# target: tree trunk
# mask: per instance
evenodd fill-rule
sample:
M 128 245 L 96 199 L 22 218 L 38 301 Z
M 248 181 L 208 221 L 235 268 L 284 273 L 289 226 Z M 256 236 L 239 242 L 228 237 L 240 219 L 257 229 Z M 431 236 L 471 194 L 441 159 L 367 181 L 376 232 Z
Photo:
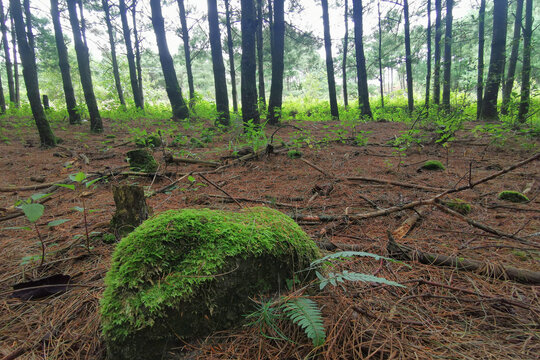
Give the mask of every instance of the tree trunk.
M 446 110 L 450 110 L 450 99 L 451 77 L 452 49 L 451 49 L 453 40 L 452 37 L 452 27 L 453 19 L 452 15 L 453 3 L 454 0 L 447 0 L 446 17 L 445 37 L 444 48 L 444 60 L 443 83 L 442 107 Z
M 86 24 L 84 15 L 83 10 L 83 4 L 82 0 L 76 0 L 79 8 L 80 22 L 80 27 L 83 41 L 85 46 L 88 48 L 88 46 L 86 34 Z
M 230 69 L 230 74 L 232 90 L 233 110 L 236 114 L 238 111 L 238 107 L 237 94 L 235 69 L 234 60 L 234 55 L 233 46 L 231 25 L 229 0 L 225 0 L 226 23 L 227 31 L 227 43 L 229 59 Z
M 440 80 L 441 58 L 441 41 L 442 35 L 441 18 L 442 8 L 441 4 L 441 0 L 435 0 L 436 19 L 435 22 L 434 61 L 433 89 L 433 101 L 436 105 L 440 105 Z
M 487 80 L 482 104 L 481 119 L 489 121 L 498 120 L 497 105 L 497 98 L 503 75 L 504 67 L 506 40 L 507 14 L 508 0 L 494 0 L 493 17 L 493 30 L 490 61 Z
M 412 70 L 412 63 L 410 43 L 410 38 L 409 11 L 408 0 L 404 0 L 403 4 L 404 18 L 405 42 L 405 46 L 406 60 L 405 58 L 406 66 L 406 76 L 407 90 L 408 106 L 408 110 L 411 114 L 414 109 L 413 83 Z M 447 0 L 449 2 L 453 0 Z
M 136 67 L 135 62 L 135 58 L 132 45 L 131 39 L 130 30 L 127 18 L 127 9 L 125 4 L 125 0 L 119 0 L 119 9 L 120 13 L 127 56 L 128 64 L 129 68 L 130 80 L 134 101 L 137 108 L 143 109 L 143 105 L 142 100 L 140 94 L 140 89 L 138 84 Z
M 135 59 L 137 74 L 137 81 L 140 99 L 142 108 L 144 109 L 144 97 L 142 79 L 141 53 L 140 48 L 140 44 L 137 27 L 136 14 L 137 14 L 136 9 L 137 2 L 133 0 L 132 9 L 132 17 L 134 38 L 135 52 Z
M 477 119 L 480 119 L 482 104 L 483 91 L 484 81 L 483 79 L 484 75 L 484 48 L 485 38 L 484 34 L 485 30 L 485 12 L 486 2 L 485 0 L 481 0 L 479 11 L 478 30 L 479 37 L 478 40 L 479 45 L 478 48 L 478 62 L 477 85 Z
M 334 73 L 334 67 L 331 46 L 330 28 L 328 8 L 328 0 L 321 0 L 323 15 L 324 37 L 324 42 L 326 57 L 326 62 L 327 76 L 329 95 L 331 114 L 334 119 L 339 119 L 339 112 L 337 102 L 336 87 Z
M 208 0 L 208 11 L 209 33 L 214 77 L 215 93 L 216 104 L 219 122 L 223 125 L 229 125 L 230 119 L 228 97 L 226 78 L 225 68 L 223 60 L 219 22 L 217 4 L 217 0 Z
M 30 4 L 29 0 L 23 0 L 23 4 L 25 21 L 26 26 L 27 38 L 28 44 L 31 50 L 32 55 L 34 58 L 34 62 L 35 60 L 35 41 L 33 31 L 30 8 Z
M 2 34 L 2 40 L 4 48 L 4 52 L 6 68 L 7 77 L 9 94 L 9 99 L 12 104 L 16 102 L 15 96 L 15 92 L 13 74 L 12 64 L 10 56 L 9 45 L 7 34 L 7 28 L 5 22 L 6 20 L 4 12 L 3 2 L 4 1 L 0 0 L 0 26 Z
M 102 122 L 94 92 L 91 74 L 89 55 L 88 49 L 82 40 L 81 33 L 79 26 L 79 21 L 77 16 L 76 3 L 77 0 L 67 0 L 69 16 L 72 29 L 79 70 L 80 77 L 86 103 L 90 117 L 90 126 L 92 132 L 103 132 L 103 127 Z
M 152 15 L 152 22 L 153 26 L 160 58 L 160 61 L 166 85 L 166 89 L 172 109 L 173 117 L 174 120 L 189 119 L 189 110 L 182 96 L 181 89 L 179 85 L 172 58 L 169 51 L 167 43 L 163 17 L 162 14 L 160 0 L 150 0 L 151 11 Z
M 266 107 L 265 86 L 264 81 L 264 75 L 263 52 L 263 23 L 262 4 L 262 0 L 257 0 L 257 32 L 256 36 L 257 54 L 258 80 L 259 102 L 261 106 L 261 110 L 264 110 Z
M 270 37 L 270 47 L 272 52 L 273 50 L 273 37 L 274 27 L 273 12 L 274 14 L 272 7 L 272 0 L 268 0 L 268 18 Z
M 57 49 L 59 62 L 58 62 L 61 74 L 66 105 L 69 117 L 69 124 L 77 124 L 81 122 L 81 118 L 79 113 L 77 110 L 77 104 L 72 82 L 67 48 L 64 42 L 63 32 L 61 27 L 58 0 L 51 0 L 51 15 L 54 28 L 56 45 Z
M 244 124 L 247 124 L 251 119 L 255 125 L 259 123 L 260 117 L 257 106 L 256 71 L 255 40 L 255 36 L 257 24 L 254 0 L 241 0 L 241 25 L 242 47 L 241 70 L 241 91 L 242 115 Z
M 20 108 L 20 93 L 19 74 L 18 70 L 17 51 L 17 44 L 16 37 L 17 39 L 14 20 L 10 11 L 11 29 L 12 44 L 13 52 L 13 69 L 14 75 L 15 95 L 15 99 L 14 104 L 16 108 Z
M 283 89 L 284 57 L 284 35 L 285 31 L 284 12 L 284 0 L 275 0 L 274 5 L 274 9 L 272 39 L 272 75 L 270 96 L 269 103 L 269 124 L 274 125 L 279 124 L 281 116 Z
M 181 26 L 182 38 L 184 46 L 184 54 L 186 65 L 186 71 L 188 80 L 189 94 L 189 101 L 190 107 L 193 106 L 195 99 L 195 94 L 193 78 L 192 70 L 191 57 L 191 52 L 189 40 L 189 35 L 186 18 L 186 14 L 184 4 L 184 0 L 177 0 L 179 11 Z
M 427 27 L 427 68 L 426 79 L 425 100 L 425 107 L 429 112 L 430 92 L 431 68 L 431 0 L 427 0 L 427 18 L 428 22 Z
M 344 105 L 346 109 L 348 107 L 348 103 L 347 80 L 347 68 L 346 70 L 347 63 L 348 41 L 348 0 L 345 0 L 344 20 L 345 26 L 345 31 L 343 43 L 343 49 L 342 70 L 343 92 Z
M 353 0 L 353 16 L 354 22 L 355 44 L 356 66 L 357 71 L 358 91 L 359 107 L 361 111 L 361 115 L 372 118 L 372 114 L 369 102 L 369 94 L 367 80 L 366 64 L 363 46 L 363 7 L 362 0 Z
M 518 118 L 521 123 L 525 122 L 529 110 L 530 94 L 530 83 L 531 61 L 531 50 L 532 46 L 531 42 L 532 36 L 532 25 L 533 21 L 532 14 L 532 0 L 526 0 L 525 19 L 525 27 L 523 31 L 524 42 L 523 51 L 523 62 L 521 88 L 521 97 Z
M 121 82 L 120 79 L 118 66 L 116 54 L 116 46 L 114 34 L 114 30 L 112 24 L 110 14 L 110 6 L 108 0 L 102 0 L 102 7 L 103 11 L 104 11 L 108 34 L 111 51 L 111 56 L 113 72 L 114 79 L 117 92 L 120 103 L 124 107 L 126 106 Z
M 56 139 L 50 127 L 41 103 L 36 64 L 28 43 L 25 25 L 19 0 L 10 0 L 10 4 L 11 16 L 15 23 L 15 30 L 19 47 L 20 55 L 23 68 L 23 72 L 28 98 L 40 137 L 41 147 L 51 147 L 56 145 Z
M 384 80 L 383 76 L 382 57 L 382 34 L 381 19 L 380 4 L 380 0 L 379 0 L 377 4 L 378 16 L 378 59 L 379 73 L 380 91 L 381 103 L 381 107 L 384 108 L 384 85 L 383 87 Z
M 507 75 L 506 80 L 503 85 L 502 92 L 502 100 L 501 113 L 507 115 L 508 113 L 508 108 L 513 87 L 516 67 L 518 56 L 519 47 L 521 30 L 522 22 L 523 4 L 523 0 L 517 0 L 515 17 L 513 38 L 512 42 L 512 46 L 510 58 L 508 62 L 508 71 Z
M 0 75 L 0 114 L 5 114 L 6 110 L 6 104 L 5 97 L 3 89 L 2 81 Z

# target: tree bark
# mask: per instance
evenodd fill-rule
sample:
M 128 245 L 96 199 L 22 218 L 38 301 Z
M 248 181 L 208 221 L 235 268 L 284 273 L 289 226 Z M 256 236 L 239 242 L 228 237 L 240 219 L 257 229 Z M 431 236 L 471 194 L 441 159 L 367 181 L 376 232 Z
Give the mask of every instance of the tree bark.
M 236 114 L 238 111 L 237 91 L 236 82 L 236 74 L 234 62 L 234 55 L 233 46 L 231 25 L 230 12 L 229 0 L 225 0 L 226 23 L 227 31 L 227 43 L 229 59 L 230 69 L 229 68 L 230 73 L 232 92 L 233 110 Z
M 274 125 L 279 124 L 281 116 L 283 89 L 284 57 L 284 36 L 285 32 L 284 11 L 284 0 L 274 0 L 274 16 L 272 36 L 272 73 L 271 88 L 269 102 L 269 124 Z
M 428 19 L 427 28 L 427 64 L 426 62 L 427 69 L 426 78 L 425 101 L 425 107 L 429 112 L 430 92 L 431 70 L 431 0 L 427 0 L 427 21 Z
M 182 96 L 182 94 L 174 67 L 173 61 L 168 48 L 160 0 L 150 0 L 150 3 L 152 15 L 152 22 L 153 26 L 160 58 L 160 61 L 166 85 L 166 89 L 172 109 L 173 117 L 174 120 L 189 119 L 189 110 Z
M 218 113 L 218 120 L 223 125 L 229 125 L 230 119 L 228 97 L 226 78 L 225 68 L 223 60 L 219 22 L 217 4 L 217 0 L 208 0 L 208 11 L 209 33 L 211 49 L 214 78 L 216 106 Z
M 485 38 L 484 34 L 485 30 L 485 12 L 486 2 L 485 0 L 481 0 L 479 11 L 478 30 L 479 37 L 478 40 L 478 62 L 477 85 L 477 119 L 480 119 L 482 104 L 483 93 L 484 83 L 483 76 L 484 78 L 484 48 Z
M 81 123 L 81 118 L 79 113 L 77 110 L 77 104 L 72 82 L 70 71 L 67 48 L 64 42 L 63 32 L 61 27 L 58 0 L 51 0 L 51 16 L 54 28 L 56 45 L 59 62 L 58 62 L 61 74 L 65 100 L 69 118 L 69 124 L 76 124 Z
M 356 65 L 358 85 L 358 91 L 359 107 L 361 111 L 361 115 L 372 118 L 372 113 L 370 108 L 368 87 L 367 82 L 366 64 L 363 46 L 363 7 L 362 0 L 353 0 L 353 16 L 354 22 L 355 44 Z
M 0 114 L 4 114 L 6 111 L 6 104 L 5 97 L 3 89 L 2 81 L 0 75 Z
M 407 90 L 408 106 L 408 110 L 411 114 L 414 109 L 413 81 L 412 72 L 412 61 L 410 43 L 410 32 L 409 15 L 409 11 L 408 0 L 404 0 L 403 4 L 404 18 L 405 43 L 405 47 L 406 59 L 405 58 L 406 65 L 406 74 Z M 448 0 L 446 1 L 450 2 L 453 0 Z
M 435 0 L 435 8 L 436 12 L 435 27 L 434 54 L 434 64 L 433 87 L 433 101 L 436 105 L 440 105 L 440 81 L 441 59 L 441 42 L 442 34 L 441 19 L 442 9 L 441 0 Z
M 126 106 L 123 92 L 122 85 L 120 79 L 118 66 L 116 54 L 116 46 L 114 34 L 114 30 L 112 24 L 110 14 L 110 6 L 108 0 L 102 0 L 102 8 L 104 12 L 107 29 L 111 51 L 111 57 L 113 72 L 113 76 L 115 81 L 115 85 L 120 103 L 124 107 Z
M 263 52 L 263 23 L 262 4 L 262 0 L 257 0 L 257 32 L 256 36 L 257 56 L 258 77 L 258 81 L 259 103 L 261 106 L 261 110 L 264 110 L 266 107 L 265 86 L 264 81 L 264 75 Z
M 324 43 L 326 56 L 326 62 L 327 76 L 331 114 L 334 119 L 339 119 L 339 112 L 337 102 L 336 87 L 334 73 L 334 67 L 331 46 L 330 28 L 328 8 L 328 0 L 321 0 L 322 9 L 323 15 L 324 39 Z
M 23 74 L 28 98 L 31 108 L 38 130 L 42 147 L 52 147 L 56 145 L 56 139 L 50 127 L 43 108 L 41 102 L 36 64 L 28 43 L 25 25 L 19 0 L 10 0 L 10 8 L 12 17 L 15 23 L 15 30 L 19 47 L 20 55 L 23 68 Z
M 345 0 L 344 18 L 345 28 L 345 32 L 343 42 L 343 49 L 342 70 L 343 92 L 344 105 L 346 109 L 348 106 L 347 77 L 347 67 L 346 69 L 347 64 L 348 42 L 349 41 L 348 36 L 348 0 Z
M 503 85 L 502 92 L 502 100 L 501 113 L 507 115 L 508 113 L 508 108 L 514 82 L 516 66 L 518 56 L 520 39 L 522 23 L 523 7 L 523 0 L 517 0 L 516 7 L 515 19 L 514 24 L 514 30 L 512 44 L 511 54 L 508 63 L 508 71 L 506 79 Z
M 140 89 L 138 84 L 136 67 L 135 62 L 135 58 L 132 44 L 131 39 L 130 30 L 127 18 L 127 10 L 125 0 L 119 0 L 119 9 L 120 13 L 127 56 L 128 64 L 129 68 L 130 80 L 134 101 L 137 108 L 143 109 L 143 105 L 142 100 L 140 94 Z
M 193 106 L 195 99 L 195 94 L 193 76 L 192 71 L 191 56 L 191 52 L 189 38 L 189 33 L 187 25 L 185 8 L 184 5 L 184 0 L 177 0 L 178 5 L 179 9 L 180 20 L 181 26 L 182 38 L 184 46 L 184 54 L 186 66 L 186 71 L 188 80 L 189 96 L 189 101 L 190 107 Z
M 442 106 L 446 111 L 450 110 L 450 99 L 451 77 L 452 53 L 452 32 L 453 16 L 452 18 L 453 2 L 455 0 L 447 0 L 446 17 L 445 37 L 444 48 L 444 59 L 443 82 Z
M 140 99 L 142 108 L 144 109 L 144 97 L 142 79 L 141 53 L 140 48 L 140 42 L 138 34 L 136 17 L 137 11 L 136 13 L 136 8 L 137 2 L 133 0 L 132 9 L 132 18 L 134 38 L 135 52 L 135 61 L 137 73 L 137 81 Z
M 15 99 L 14 104 L 16 108 L 20 108 L 20 88 L 19 77 L 17 57 L 17 43 L 16 39 L 17 37 L 16 33 L 14 20 L 12 15 L 10 11 L 11 31 L 12 42 L 13 54 L 13 67 L 14 77 L 15 95 Z
M 260 120 L 260 116 L 257 107 L 256 70 L 255 41 L 255 36 L 257 24 L 255 9 L 254 0 L 241 0 L 241 24 L 242 46 L 241 71 L 241 91 L 242 113 L 244 125 L 252 120 L 254 124 L 258 124 Z
M 380 91 L 381 103 L 381 107 L 384 108 L 384 80 L 383 76 L 382 57 L 382 34 L 381 19 L 380 4 L 380 0 L 379 0 L 377 4 L 378 16 L 378 59 L 379 73 Z
M 489 121 L 498 120 L 497 105 L 497 98 L 504 70 L 506 39 L 507 15 L 508 0 L 494 0 L 493 17 L 493 30 L 490 61 L 487 80 L 482 103 L 481 119 Z
M 521 123 L 525 122 L 529 110 L 530 94 L 530 83 L 531 61 L 531 50 L 532 46 L 531 42 L 532 36 L 532 25 L 533 21 L 532 14 L 532 0 L 526 0 L 525 19 L 525 27 L 523 31 L 524 42 L 523 51 L 523 66 L 522 70 L 521 93 L 520 105 L 519 109 L 518 118 Z
M 7 37 L 7 31 L 6 20 L 4 12 L 3 2 L 4 1 L 0 0 L 0 26 L 2 34 L 2 40 L 4 48 L 4 52 L 6 68 L 7 79 L 8 83 L 9 99 L 11 103 L 15 103 L 16 101 L 15 97 L 15 93 L 12 64 L 10 55 L 8 38 Z
M 24 15 L 26 27 L 27 37 L 28 44 L 31 50 L 32 55 L 35 61 L 35 41 L 33 31 L 30 8 L 30 4 L 29 0 L 23 0 Z
M 69 16 L 72 29 L 79 70 L 80 77 L 86 103 L 90 117 L 90 126 L 92 132 L 103 132 L 103 126 L 97 103 L 94 92 L 91 74 L 89 55 L 88 48 L 83 42 L 79 25 L 79 21 L 77 15 L 76 4 L 77 0 L 67 0 Z
M 76 0 L 79 9 L 80 21 L 80 30 L 81 28 L 82 39 L 86 47 L 88 47 L 87 39 L 86 34 L 86 23 L 83 11 L 83 4 L 82 0 Z

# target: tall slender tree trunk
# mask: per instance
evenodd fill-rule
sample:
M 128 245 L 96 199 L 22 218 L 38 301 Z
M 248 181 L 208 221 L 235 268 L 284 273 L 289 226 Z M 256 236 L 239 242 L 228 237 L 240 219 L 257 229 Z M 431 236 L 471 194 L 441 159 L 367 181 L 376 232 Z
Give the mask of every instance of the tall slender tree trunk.
M 409 15 L 409 11 L 408 0 L 404 0 L 403 4 L 404 16 L 405 44 L 406 60 L 405 58 L 406 66 L 406 77 L 407 89 L 408 107 L 408 111 L 412 113 L 414 109 L 413 79 L 412 72 L 412 61 L 410 43 L 410 34 Z M 448 0 L 446 1 L 452 1 Z
M 284 11 L 284 0 L 274 0 L 274 16 L 272 36 L 272 74 L 271 86 L 269 102 L 269 118 L 268 122 L 272 125 L 277 125 L 280 121 L 282 104 L 283 86 L 284 60 L 284 36 L 285 32 Z
M 0 114 L 4 114 L 6 111 L 6 102 L 3 87 L 1 77 L 0 75 Z
M 428 22 L 427 27 L 427 65 L 426 63 L 427 69 L 426 76 L 425 107 L 429 112 L 430 92 L 431 68 L 431 0 L 427 0 L 427 18 Z
M 82 39 L 86 47 L 88 47 L 88 44 L 86 34 L 86 23 L 84 15 L 84 11 L 83 4 L 82 0 L 77 0 L 77 4 L 79 9 L 80 25 L 81 32 L 82 36 Z
M 266 109 L 266 99 L 265 92 L 264 75 L 263 52 L 263 21 L 262 4 L 262 0 L 257 0 L 257 32 L 256 36 L 257 56 L 258 78 L 258 82 L 259 102 L 262 110 Z
M 28 44 L 34 57 L 35 57 L 35 40 L 33 32 L 32 19 L 31 13 L 30 10 L 30 4 L 29 0 L 23 0 L 24 15 L 26 24 L 26 28 Z
M 477 90 L 477 119 L 481 119 L 480 118 L 482 107 L 482 103 L 484 83 L 484 51 L 485 35 L 484 37 L 485 29 L 485 14 L 486 2 L 485 0 L 481 0 L 479 11 L 478 30 L 478 57 Z
M 125 107 L 125 101 L 122 86 L 120 79 L 118 66 L 116 52 L 116 44 L 115 40 L 114 31 L 110 15 L 110 6 L 108 0 L 102 0 L 102 7 L 103 11 L 104 11 L 108 34 L 111 51 L 111 57 L 113 72 L 113 76 L 115 81 L 115 85 L 117 92 L 119 100 L 122 106 Z
M 41 103 L 37 71 L 35 60 L 27 40 L 27 36 L 21 6 L 19 0 L 10 0 L 10 10 L 15 23 L 15 28 L 23 69 L 23 74 L 28 98 L 31 108 L 38 130 L 42 147 L 52 147 L 56 145 L 56 139 L 50 127 Z
M 161 63 L 163 73 L 165 81 L 167 94 L 172 108 L 173 118 L 175 120 L 179 120 L 189 118 L 189 110 L 183 98 L 180 86 L 179 85 L 172 58 L 168 48 L 160 0 L 150 0 L 150 3 L 152 15 L 152 22 Z
M 498 120 L 497 105 L 497 99 L 500 85 L 503 77 L 505 57 L 506 37 L 508 0 L 494 0 L 493 17 L 493 29 L 490 61 L 487 80 L 482 103 L 481 119 L 489 121 Z
M 236 114 L 238 111 L 237 91 L 236 82 L 236 72 L 234 62 L 234 54 L 232 36 L 230 13 L 230 9 L 229 0 L 225 0 L 226 23 L 227 33 L 227 43 L 229 59 L 231 84 L 232 90 L 233 110 Z
M 345 0 L 344 20 L 345 26 L 345 32 L 343 42 L 343 50 L 342 69 L 343 93 L 344 105 L 346 109 L 348 107 L 348 103 L 347 80 L 347 64 L 348 42 L 348 0 Z
M 445 110 L 450 110 L 451 76 L 452 52 L 452 30 L 453 16 L 452 18 L 453 2 L 455 0 L 447 0 L 446 17 L 445 35 L 444 50 L 444 59 L 443 82 L 443 86 L 442 105 Z
M 380 91 L 381 103 L 381 107 L 384 108 L 384 80 L 383 76 L 382 57 L 382 36 L 381 17 L 380 4 L 380 0 L 379 0 L 377 4 L 378 16 L 378 59 L 379 73 Z
M 508 112 L 508 108 L 510 101 L 515 75 L 516 66 L 518 55 L 520 39 L 522 23 L 523 5 L 523 0 L 517 0 L 516 5 L 516 9 L 514 25 L 514 30 L 512 44 L 511 54 L 508 63 L 508 69 L 507 76 L 502 88 L 502 100 L 501 113 L 506 115 Z
M 254 0 L 241 0 L 241 25 L 242 47 L 241 70 L 241 91 L 242 115 L 244 124 L 247 124 L 251 119 L 254 124 L 258 124 L 260 120 L 260 115 L 257 109 L 256 67 L 255 44 L 255 36 L 257 25 L 256 13 L 254 4 Z
M 13 17 L 10 11 L 11 31 L 12 42 L 13 54 L 13 67 L 14 77 L 15 95 L 15 99 L 14 104 L 16 108 L 20 108 L 20 91 L 19 74 L 18 70 L 17 51 L 17 46 L 15 25 Z
M 140 42 L 138 34 L 136 14 L 137 14 L 136 8 L 137 2 L 133 0 L 132 9 L 132 17 L 134 38 L 135 52 L 135 59 L 137 74 L 137 81 L 139 92 L 140 99 L 142 108 L 144 108 L 144 98 L 142 78 L 141 52 L 140 49 Z
M 127 56 L 128 64 L 129 68 L 130 80 L 134 101 L 137 108 L 143 109 L 143 105 L 140 93 L 140 89 L 138 84 L 136 67 L 134 54 L 131 39 L 130 30 L 127 18 L 127 10 L 125 0 L 119 0 L 119 8 L 121 19 L 123 31 L 124 39 L 126 47 Z
M 3 0 L 0 0 L 0 26 L 2 34 L 2 41 L 4 48 L 4 52 L 6 68 L 7 79 L 8 83 L 9 99 L 11 103 L 15 103 L 16 99 L 15 98 L 15 92 L 14 85 L 13 72 L 11 58 L 9 48 L 9 44 L 7 36 L 7 27 L 5 21 L 6 21 L 3 4 Z
M 328 0 L 321 0 L 323 15 L 324 37 L 324 41 L 326 57 L 326 65 L 328 85 L 331 114 L 334 119 L 339 119 L 339 112 L 337 102 L 336 87 L 334 73 L 334 67 L 331 46 L 330 28 L 328 6 Z
M 267 1 L 268 5 L 268 18 L 270 37 L 270 43 L 271 51 L 273 51 L 273 30 L 274 22 L 273 17 L 272 0 L 269 0 Z
M 77 0 L 67 0 L 69 16 L 72 29 L 79 70 L 80 77 L 86 103 L 90 117 L 90 126 L 92 132 L 103 132 L 103 127 L 102 122 L 94 92 L 91 73 L 89 54 L 87 46 L 83 42 L 79 25 L 79 20 L 77 16 L 76 3 Z
M 369 94 L 367 82 L 367 75 L 365 58 L 363 44 L 363 7 L 362 0 L 353 0 L 353 16 L 354 22 L 355 44 L 356 65 L 358 85 L 358 95 L 359 107 L 361 111 L 361 115 L 372 118 L 372 114 L 369 101 Z
M 208 0 L 208 11 L 209 33 L 212 57 L 215 91 L 215 96 L 219 122 L 223 125 L 229 125 L 230 120 L 228 96 L 226 79 L 226 75 L 222 52 L 221 39 L 218 14 L 217 1 L 215 0 Z
M 191 52 L 189 38 L 189 33 L 187 25 L 186 14 L 184 4 L 184 0 L 177 0 L 179 11 L 181 26 L 182 37 L 184 48 L 184 54 L 186 66 L 186 71 L 188 80 L 189 96 L 189 101 L 190 107 L 193 106 L 195 99 L 195 94 L 193 76 L 192 71 L 191 56 Z
M 433 101 L 436 105 L 440 105 L 440 87 L 441 53 L 441 48 L 442 30 L 441 23 L 442 9 L 441 0 L 435 0 L 435 6 L 436 14 L 435 25 L 434 58 L 434 64 L 433 87 Z
M 55 35 L 56 46 L 58 54 L 60 72 L 61 72 L 64 93 L 70 124 L 77 124 L 81 122 L 81 118 L 79 113 L 77 110 L 77 104 L 72 82 L 67 48 L 64 42 L 63 32 L 61 27 L 58 0 L 51 0 L 51 14 Z
M 531 50 L 532 46 L 531 42 L 533 29 L 532 26 L 533 21 L 532 14 L 532 6 L 533 0 L 526 0 L 525 9 L 525 26 L 523 30 L 524 43 L 523 50 L 523 63 L 521 85 L 521 96 L 518 117 L 519 121 L 522 123 L 526 121 L 529 109 L 530 95 L 530 83 L 531 61 Z

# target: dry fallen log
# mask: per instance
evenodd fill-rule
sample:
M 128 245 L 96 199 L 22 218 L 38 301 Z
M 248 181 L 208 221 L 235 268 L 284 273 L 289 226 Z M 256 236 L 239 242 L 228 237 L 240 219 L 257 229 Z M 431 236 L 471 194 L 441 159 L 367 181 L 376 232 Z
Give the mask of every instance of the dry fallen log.
M 423 252 L 404 245 L 397 244 L 391 233 L 387 232 L 389 240 L 387 246 L 388 256 L 401 261 L 417 261 L 423 264 L 450 267 L 460 270 L 474 272 L 481 275 L 495 279 L 510 280 L 526 284 L 536 285 L 540 285 L 540 272 L 531 271 L 526 269 L 521 269 L 503 265 L 477 261 L 464 258 L 433 253 Z
M 401 239 L 407 235 L 422 217 L 425 210 L 425 208 L 421 208 L 421 209 L 416 210 L 414 214 L 407 218 L 397 229 L 392 232 L 393 237 L 398 240 Z
M 222 165 L 218 162 L 202 160 L 176 157 L 171 154 L 166 154 L 164 157 L 165 162 L 169 164 L 182 164 L 180 163 L 189 164 L 195 164 L 203 166 L 216 167 Z

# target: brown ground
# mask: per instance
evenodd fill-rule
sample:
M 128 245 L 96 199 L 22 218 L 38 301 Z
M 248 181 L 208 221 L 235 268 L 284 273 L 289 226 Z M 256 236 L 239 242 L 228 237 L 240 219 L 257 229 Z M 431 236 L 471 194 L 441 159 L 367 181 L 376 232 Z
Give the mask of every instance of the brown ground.
M 393 358 L 420 359 L 432 358 L 537 359 L 540 353 L 539 306 L 540 287 L 485 277 L 475 273 L 411 262 L 412 268 L 357 258 L 343 263 L 342 268 L 381 276 L 408 286 L 405 290 L 366 283 L 346 283 L 343 288 L 329 286 L 313 297 L 323 309 L 327 338 L 325 345 L 313 352 L 309 341 L 300 330 L 286 322 L 281 323 L 282 329 L 297 345 L 263 336 L 257 328 L 244 328 L 188 344 L 182 350 L 203 358 L 238 359 L 298 359 L 317 354 L 323 359 Z M 104 244 L 99 236 L 91 239 L 92 251 L 88 256 L 83 239 L 73 237 L 86 231 L 82 216 L 71 208 L 81 205 L 81 198 L 68 189 L 59 188 L 45 204 L 45 215 L 37 222 L 49 250 L 44 267 L 39 267 L 39 261 L 20 265 L 24 257 L 41 253 L 34 231 L 4 229 L 29 224 L 23 216 L 15 217 L 14 201 L 45 190 L 0 191 L 0 254 L 0 356 L 17 355 L 21 359 L 99 359 L 104 357 L 104 347 L 100 340 L 99 301 L 114 244 Z M 425 207 L 422 219 L 410 233 L 398 242 L 425 251 L 539 271 L 540 181 L 538 160 L 473 188 L 453 195 L 472 203 L 470 218 L 503 232 L 524 238 L 528 243 L 487 233 L 430 205 Z M 413 145 L 401 159 L 385 143 L 407 127 L 398 123 L 366 123 L 358 129 L 369 132 L 369 145 L 363 147 L 338 142 L 301 149 L 304 158 L 334 177 L 362 176 L 446 189 L 468 184 L 470 163 L 473 182 L 529 157 L 538 149 L 538 142 L 526 148 L 519 145 L 523 140 L 511 138 L 504 144 L 462 133 L 448 151 L 437 144 Z M 288 214 L 317 215 L 360 214 L 433 197 L 438 193 L 392 185 L 357 181 L 335 181 L 298 159 L 290 159 L 286 153 L 268 155 L 203 175 L 247 207 L 256 204 L 239 199 L 262 200 Z M 76 132 L 56 131 L 64 141 L 62 147 L 46 150 L 38 149 L 34 128 L 8 145 L 2 144 L 0 155 L 0 187 L 35 185 L 31 177 L 42 177 L 46 183 L 61 182 L 72 172 L 96 173 L 125 166 L 125 153 L 134 147 L 126 131 L 119 131 L 110 145 L 116 146 L 104 153 L 106 135 L 84 135 L 88 125 L 81 125 Z M 393 231 L 415 211 L 408 210 L 359 221 L 340 220 L 329 222 L 299 221 L 304 230 L 317 241 L 357 245 L 360 250 L 386 255 L 387 230 Z M 108 232 L 107 224 L 113 214 L 112 184 L 137 183 L 157 191 L 188 172 L 208 170 L 198 165 L 162 166 L 159 172 L 175 173 L 164 177 L 112 176 L 84 195 L 87 208 L 97 210 L 87 216 L 90 231 Z M 213 186 L 191 185 L 186 177 L 171 193 L 160 193 L 147 199 L 155 213 L 173 208 L 204 207 L 235 210 L 239 206 Z M 13 284 L 59 273 L 73 276 L 73 284 L 67 292 L 43 299 L 26 301 L 10 297 Z M 223 135 L 207 148 L 188 150 L 202 159 L 218 160 L 227 154 L 228 135 Z M 527 205 L 499 201 L 496 194 L 502 190 L 524 190 L 533 181 Z M 439 159 L 447 166 L 443 172 L 417 171 L 421 163 L 429 159 Z M 309 122 L 297 125 L 311 130 L 314 141 L 323 138 L 325 124 Z M 51 231 L 45 225 L 52 219 L 72 219 Z M 313 196 L 312 188 L 333 186 L 329 194 Z M 285 127 L 277 133 L 287 140 L 294 129 Z M 161 160 L 161 150 L 155 150 L 156 159 Z M 200 176 L 194 175 L 198 182 L 207 183 Z M 86 165 L 81 153 L 90 160 Z

